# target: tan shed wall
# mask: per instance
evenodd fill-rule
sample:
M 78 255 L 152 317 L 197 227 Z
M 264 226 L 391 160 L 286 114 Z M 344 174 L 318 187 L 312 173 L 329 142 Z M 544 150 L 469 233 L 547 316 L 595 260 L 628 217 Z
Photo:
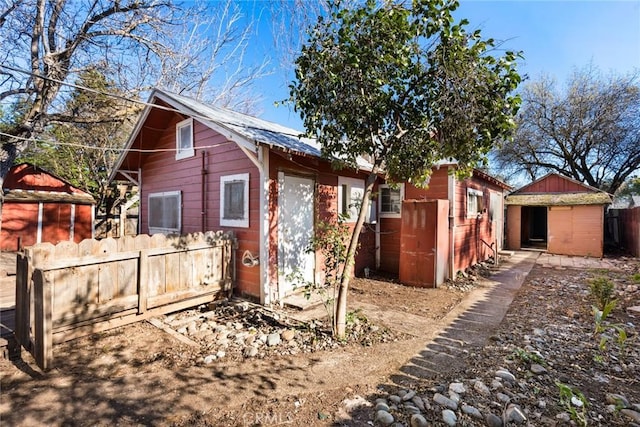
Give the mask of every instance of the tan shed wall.
M 521 206 L 511 205 L 507 207 L 507 249 L 516 250 L 521 249 Z
M 580 256 L 603 257 L 603 237 L 604 209 L 600 204 L 590 206 L 551 206 L 548 211 L 548 253 Z

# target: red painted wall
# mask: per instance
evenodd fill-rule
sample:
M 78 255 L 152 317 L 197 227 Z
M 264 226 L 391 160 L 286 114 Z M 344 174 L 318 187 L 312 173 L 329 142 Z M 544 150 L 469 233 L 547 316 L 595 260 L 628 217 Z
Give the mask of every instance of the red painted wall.
M 595 191 L 560 175 L 553 174 L 543 178 L 539 182 L 534 182 L 520 189 L 516 192 L 517 194 L 540 193 L 553 193 L 576 192 L 591 192 Z
M 38 203 L 11 203 L 5 202 L 3 206 L 0 239 L 0 249 L 7 251 L 18 251 L 18 239 L 20 238 L 23 246 L 29 246 L 36 243 L 38 218 Z
M 640 207 L 636 207 L 629 209 L 620 209 L 619 212 L 621 234 L 623 247 L 631 254 L 636 257 L 640 257 Z

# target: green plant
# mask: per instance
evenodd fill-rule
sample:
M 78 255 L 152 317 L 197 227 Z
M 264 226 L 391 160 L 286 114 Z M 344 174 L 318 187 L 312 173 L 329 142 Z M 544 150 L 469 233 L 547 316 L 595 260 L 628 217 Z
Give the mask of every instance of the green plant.
M 605 321 L 611 312 L 615 307 L 618 301 L 615 300 L 611 300 L 604 305 L 601 309 L 595 306 L 592 306 L 592 311 L 594 315 L 595 330 L 594 334 L 602 333 L 606 329 L 607 325 Z
M 536 363 L 541 365 L 545 365 L 545 362 L 543 358 L 539 353 L 535 352 L 530 352 L 524 349 L 520 348 L 516 348 L 513 352 L 513 356 L 519 359 L 525 363 Z
M 607 304 L 612 301 L 615 291 L 615 287 L 612 281 L 605 277 L 601 276 L 590 280 L 589 284 L 590 286 L 590 291 L 591 295 L 595 300 L 599 308 L 604 311 Z
M 635 283 L 640 283 L 640 273 L 634 273 L 632 277 L 632 281 Z
M 572 420 L 581 426 L 587 426 L 586 409 L 588 405 L 588 402 L 583 393 L 579 390 L 566 384 L 556 381 L 555 383 L 559 390 L 560 398 L 559 402 L 569 413 Z
M 621 353 L 623 354 L 624 352 L 628 336 L 626 331 L 622 325 L 617 323 L 610 323 L 606 321 L 609 315 L 616 305 L 616 300 L 610 300 L 601 311 L 597 306 L 592 306 L 592 311 L 594 315 L 594 322 L 595 324 L 594 335 L 600 335 L 599 350 L 603 352 L 607 350 L 607 343 L 612 338 L 606 331 L 614 331 L 616 335 L 616 343 L 618 346 Z M 603 359 L 601 355 L 599 359 Z

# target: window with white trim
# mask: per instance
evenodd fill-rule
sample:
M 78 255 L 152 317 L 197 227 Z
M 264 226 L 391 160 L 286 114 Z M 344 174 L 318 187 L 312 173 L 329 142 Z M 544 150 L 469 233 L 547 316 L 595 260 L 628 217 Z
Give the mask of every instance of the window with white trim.
M 249 174 L 245 173 L 225 176 L 222 176 L 220 180 L 220 192 L 221 196 L 220 205 L 220 226 L 241 227 L 245 228 L 249 227 Z
M 148 226 L 150 234 L 162 233 L 164 234 L 177 233 L 181 232 L 181 191 L 166 192 L 152 193 L 148 195 Z
M 470 188 L 467 188 L 467 217 L 469 218 L 478 216 L 482 214 L 484 209 L 484 204 L 483 193 L 482 191 Z
M 195 156 L 193 138 L 193 120 L 190 118 L 176 124 L 176 160 L 177 160 Z
M 344 177 L 338 177 L 338 213 L 344 216 L 345 222 L 353 223 L 357 221 L 359 210 L 364 192 L 364 180 Z
M 393 187 L 384 184 L 379 186 L 379 195 L 380 217 L 401 217 L 401 211 L 402 201 L 404 197 L 404 188 L 403 184 Z

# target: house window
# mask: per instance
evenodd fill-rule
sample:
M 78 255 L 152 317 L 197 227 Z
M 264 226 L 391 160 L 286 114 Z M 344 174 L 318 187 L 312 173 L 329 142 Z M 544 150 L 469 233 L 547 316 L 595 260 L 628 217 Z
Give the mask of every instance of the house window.
M 358 215 L 364 192 L 364 180 L 342 177 L 338 177 L 338 213 L 344 216 L 345 222 L 356 222 Z
M 221 177 L 220 184 L 221 201 L 220 205 L 220 226 L 241 227 L 247 228 L 249 224 L 249 174 L 245 173 Z
M 478 216 L 482 214 L 484 209 L 483 196 L 483 192 L 472 188 L 467 188 L 467 217 L 469 218 Z
M 380 213 L 381 217 L 400 217 L 401 213 L 401 207 L 404 194 L 404 188 L 402 184 L 395 188 L 385 185 L 380 185 L 380 194 L 379 198 L 380 208 Z
M 176 124 L 176 160 L 182 159 L 194 156 L 193 131 L 193 120 L 190 118 Z
M 150 193 L 148 200 L 148 225 L 150 234 L 162 233 L 166 234 L 173 233 L 180 233 L 181 229 L 181 191 L 174 191 L 172 192 Z

